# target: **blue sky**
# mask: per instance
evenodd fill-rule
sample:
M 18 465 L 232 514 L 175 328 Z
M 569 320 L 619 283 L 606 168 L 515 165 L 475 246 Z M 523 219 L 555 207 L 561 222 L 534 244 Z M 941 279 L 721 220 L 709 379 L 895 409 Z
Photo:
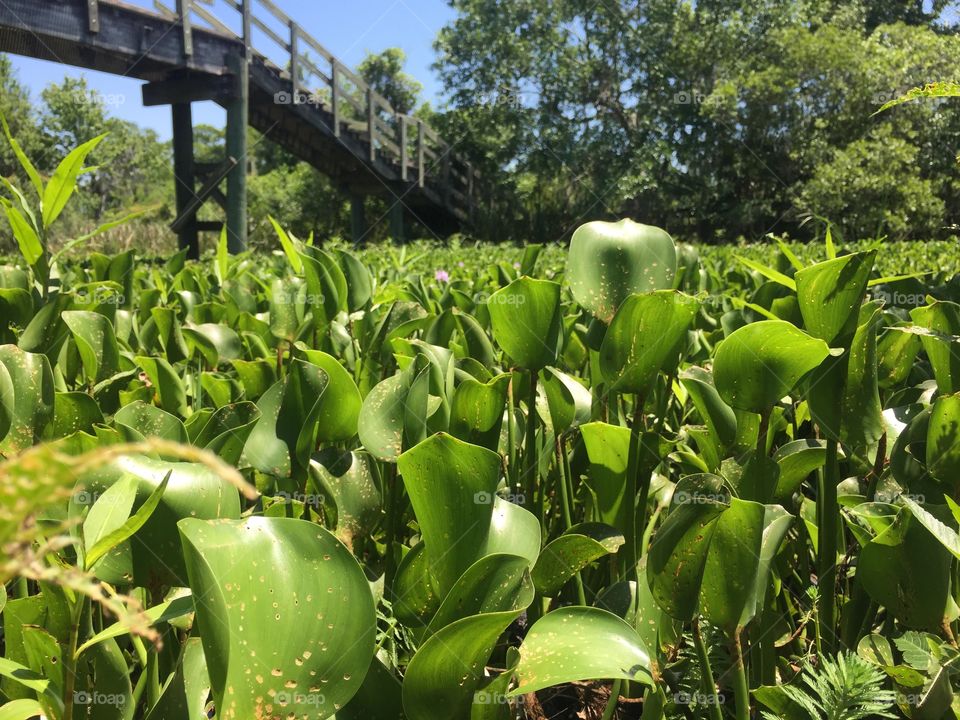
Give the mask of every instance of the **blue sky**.
M 440 91 L 439 83 L 431 67 L 435 57 L 432 45 L 437 32 L 455 15 L 444 0 L 274 0 L 276 5 L 294 19 L 312 36 L 349 66 L 356 66 L 368 51 L 379 51 L 389 47 L 399 47 L 407 53 L 406 70 L 424 85 L 424 98 L 435 102 Z M 65 75 L 86 77 L 90 85 L 106 102 L 111 114 L 154 129 L 165 139 L 170 136 L 170 110 L 166 107 L 143 108 L 139 81 L 16 56 L 11 56 L 21 82 L 29 88 L 38 102 L 42 88 L 50 83 L 62 81 Z M 194 106 L 194 123 L 224 124 L 223 111 L 211 103 L 199 103 Z M 216 16 L 228 22 L 237 14 L 216 1 L 214 7 Z M 152 8 L 152 0 L 127 0 L 134 4 Z M 269 55 L 268 41 L 262 45 Z M 259 50 L 262 41 L 254 39 Z M 173 6 L 174 0 L 166 0 L 166 4 Z

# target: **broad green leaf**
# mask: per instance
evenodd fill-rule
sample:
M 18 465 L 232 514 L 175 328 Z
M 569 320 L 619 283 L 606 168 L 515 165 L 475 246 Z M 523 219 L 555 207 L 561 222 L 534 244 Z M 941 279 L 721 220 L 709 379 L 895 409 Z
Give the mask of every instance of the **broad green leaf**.
M 687 330 L 700 307 L 697 299 L 672 290 L 630 295 L 622 302 L 605 335 L 600 350 L 600 366 L 605 378 L 613 390 L 644 395 L 649 392 L 660 371 L 672 373 L 676 368 L 687 340 Z
M 0 454 L 12 455 L 22 451 L 39 442 L 46 426 L 53 418 L 55 395 L 53 375 L 48 358 L 44 355 L 26 352 L 13 345 L 2 345 L 0 349 L 0 363 L 5 367 L 13 388 L 13 399 L 11 423 L 8 432 L 0 444 Z M 6 395 L 9 397 L 9 387 Z
M 360 451 L 343 452 L 335 448 L 324 448 L 310 460 L 310 474 L 319 487 L 333 499 L 337 509 L 337 536 L 349 545 L 354 537 L 372 533 L 382 518 L 383 514 L 381 494 L 377 484 L 378 472 L 375 461 L 368 453 Z
M 70 152 L 60 163 L 45 188 L 42 201 L 43 213 L 43 227 L 48 228 L 59 217 L 70 198 L 76 190 L 77 180 L 83 169 L 83 165 L 87 157 L 100 143 L 107 136 L 104 134 L 82 144 Z
M 303 262 L 294 241 L 272 216 L 267 216 L 276 233 L 285 254 L 291 267 L 295 273 L 299 274 L 303 272 Z
M 590 421 L 592 407 L 592 395 L 589 389 L 573 377 L 554 368 L 548 367 L 543 370 L 542 381 L 554 434 L 560 434 Z
M 85 560 L 87 567 L 91 568 L 96 565 L 97 561 L 118 545 L 124 542 L 140 530 L 155 511 L 166 488 L 172 473 L 172 469 L 164 478 L 160 484 L 150 495 L 137 511 L 118 527 L 96 537 L 92 546 L 87 548 Z
M 631 434 L 629 428 L 597 422 L 584 424 L 580 429 L 589 462 L 589 471 L 585 481 L 593 495 L 595 519 L 625 532 L 631 515 L 631 503 L 624 496 L 626 485 L 625 478 L 627 467 Z
M 534 589 L 529 574 L 529 564 L 527 558 L 515 555 L 497 553 L 482 557 L 465 571 L 444 599 L 428 625 L 427 634 L 432 635 L 454 622 L 477 614 L 503 612 L 527 606 L 532 601 Z
M 42 705 L 35 700 L 27 699 L 18 699 L 7 703 L 0 708 L 0 720 L 29 720 L 38 716 L 42 716 L 46 712 Z
M 193 598 L 188 590 L 183 590 L 183 594 L 143 611 L 143 615 L 153 625 L 176 619 L 194 612 Z M 103 629 L 77 648 L 75 656 L 79 657 L 84 651 L 101 642 L 111 638 L 121 637 L 129 632 L 129 627 L 120 621 Z
M 790 393 L 802 377 L 818 366 L 832 352 L 824 341 L 811 337 L 787 322 L 770 320 L 753 323 L 736 330 L 717 347 L 713 370 L 716 387 L 722 399 L 733 408 L 759 413 L 768 412 L 783 397 Z
M 800 487 L 803 481 L 824 464 L 826 455 L 825 442 L 812 439 L 801 439 L 784 444 L 774 453 L 773 458 L 778 464 L 780 469 L 776 489 L 773 496 L 776 501 L 784 501 L 790 498 Z
M 904 507 L 897 515 L 893 523 L 864 546 L 859 555 L 857 573 L 866 591 L 874 601 L 883 606 L 908 628 L 938 630 L 944 621 L 950 600 L 950 574 L 951 556 L 935 535 L 927 529 Z
M 484 678 L 486 665 L 499 637 L 516 618 L 532 598 L 519 598 L 515 609 L 501 612 L 482 613 L 464 618 L 446 626 L 421 645 L 407 667 L 402 688 L 404 712 L 409 720 L 461 720 L 469 715 L 474 693 Z
M 159 406 L 167 412 L 184 418 L 191 413 L 187 404 L 186 391 L 182 379 L 168 361 L 160 357 L 136 356 L 136 362 L 143 370 L 149 378 Z
M 938 397 L 933 403 L 930 414 L 926 439 L 926 464 L 928 472 L 935 478 L 951 488 L 956 487 L 957 480 L 960 475 L 960 393 Z
M 455 391 L 451 408 L 450 433 L 460 439 L 496 451 L 499 443 L 507 396 L 511 375 L 502 373 L 484 384 L 470 377 L 460 382 Z
M 103 423 L 104 419 L 101 410 L 94 399 L 85 393 L 77 392 L 55 392 L 53 420 L 46 428 L 44 435 L 45 439 L 59 439 L 77 432 L 91 432 L 94 425 Z M 0 377 L 0 395 L 2 395 L 2 377 Z M 4 412 L 0 408 L 0 415 Z
M 318 410 L 318 441 L 323 442 L 336 442 L 350 440 L 357 434 L 357 425 L 363 400 L 352 376 L 335 357 L 324 352 L 300 347 L 300 351 L 309 362 L 321 368 L 328 378 L 328 383 L 320 399 L 320 406 Z
M 520 647 L 520 661 L 517 667 L 518 686 L 508 694 L 514 696 L 565 683 L 593 680 L 626 679 L 653 686 L 651 653 L 644 645 L 634 629 L 620 618 L 604 610 L 590 607 L 565 607 L 546 614 L 531 627 Z
M 3 205 L 10 226 L 24 260 L 32 267 L 40 261 L 44 253 L 44 247 L 36 229 L 13 205 L 6 201 Z
M 37 194 L 38 199 L 42 198 L 44 194 L 44 186 L 41 175 L 12 134 L 5 116 L 0 112 L 0 123 L 2 123 L 3 131 L 18 160 L 31 182 Z
M 159 498 L 159 505 L 142 527 L 130 540 L 133 559 L 134 584 L 151 587 L 155 583 L 176 586 L 186 586 L 186 571 L 176 522 L 184 518 L 237 518 L 240 514 L 240 502 L 238 490 L 202 464 L 187 462 L 172 462 L 130 454 L 84 476 L 85 488 L 81 495 L 92 498 L 100 497 L 109 487 L 129 475 L 137 479 L 137 500 L 134 507 L 139 510 L 156 492 L 169 472 L 170 476 L 165 492 Z M 112 556 L 105 559 L 98 570 L 98 575 L 109 582 L 126 584 L 129 580 L 124 577 L 123 568 L 110 566 Z
M 624 300 L 631 294 L 673 288 L 677 267 L 677 252 L 673 239 L 662 229 L 625 219 L 615 223 L 599 221 L 589 222 L 579 227 L 572 236 L 567 259 L 567 278 L 573 295 L 579 304 L 605 323 L 609 323 Z
M 856 328 L 857 320 L 877 251 L 869 251 L 844 256 L 818 263 L 797 272 L 795 276 L 798 300 L 805 327 L 808 333 L 831 344 L 836 340 L 845 344 Z
M 396 462 L 419 524 L 431 570 L 444 594 L 477 558 L 477 552 L 489 535 L 493 508 L 491 500 L 499 478 L 501 458 L 494 452 L 456 439 L 440 432 L 400 455 Z
M 196 606 L 196 624 L 200 632 L 219 718 L 226 720 L 296 716 L 327 717 L 349 700 L 359 688 L 373 658 L 376 621 L 372 594 L 361 568 L 346 548 L 330 533 L 315 524 L 295 519 L 251 517 L 244 520 L 212 522 L 190 519 L 179 522 L 191 587 L 195 597 L 206 598 Z
M 543 548 L 532 574 L 533 581 L 538 591 L 546 597 L 554 597 L 571 577 L 592 562 L 617 551 L 624 541 L 624 536 L 620 531 L 600 523 L 583 523 L 572 527 Z
M 149 437 L 156 437 L 185 444 L 188 440 L 187 432 L 183 422 L 177 417 L 155 406 L 147 404 L 141 401 L 134 401 L 121 408 L 114 416 L 114 422 L 128 442 L 136 442 Z
M 737 421 L 736 414 L 721 398 L 715 387 L 712 374 L 702 368 L 694 366 L 686 369 L 679 376 L 680 382 L 687 391 L 695 407 L 712 434 L 716 436 L 722 447 L 728 447 L 735 442 L 737 433 Z
M 910 313 L 912 320 L 918 325 L 933 333 L 920 335 L 922 346 L 929 359 L 941 394 L 948 395 L 960 392 L 960 350 L 953 338 L 960 335 L 960 305 L 946 301 L 936 301 L 926 306 L 913 309 Z
M 527 369 L 539 369 L 555 363 L 563 340 L 560 298 L 561 286 L 555 282 L 522 277 L 491 295 L 487 301 L 491 321 L 493 337 L 509 358 L 520 367 Z

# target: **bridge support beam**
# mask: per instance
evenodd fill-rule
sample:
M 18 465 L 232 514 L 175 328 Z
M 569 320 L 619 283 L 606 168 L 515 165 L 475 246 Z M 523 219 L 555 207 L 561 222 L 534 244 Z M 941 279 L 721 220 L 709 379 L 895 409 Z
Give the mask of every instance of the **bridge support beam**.
M 227 177 L 227 201 L 226 220 L 228 247 L 231 253 L 243 252 L 247 244 L 247 168 L 248 164 L 247 129 L 249 118 L 249 70 L 247 60 L 243 55 L 229 55 L 228 64 L 236 79 L 236 92 L 227 105 L 226 154 L 237 162 Z
M 181 218 L 195 198 L 196 181 L 194 155 L 194 138 L 191 103 L 172 104 L 174 171 L 175 192 L 177 216 Z M 199 259 L 199 238 L 195 213 L 178 230 L 179 248 L 188 248 L 187 258 Z
M 390 207 L 388 215 L 389 223 L 389 231 L 391 239 L 395 242 L 402 243 L 406 242 L 404 228 L 404 208 L 402 202 L 393 199 L 393 203 Z
M 352 240 L 354 245 L 360 245 L 366 242 L 369 228 L 367 222 L 365 206 L 365 195 L 355 192 L 351 192 L 349 196 L 351 215 L 351 232 Z

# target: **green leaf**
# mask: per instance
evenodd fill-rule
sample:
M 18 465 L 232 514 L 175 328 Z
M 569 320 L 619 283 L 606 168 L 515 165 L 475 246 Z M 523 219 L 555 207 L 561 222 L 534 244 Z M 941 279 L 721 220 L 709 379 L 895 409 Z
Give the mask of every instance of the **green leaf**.
M 454 394 L 451 410 L 450 433 L 461 440 L 496 451 L 499 443 L 510 378 L 510 374 L 500 374 L 486 383 L 482 383 L 472 378 L 467 378 L 460 382 Z
M 179 522 L 192 592 L 206 601 L 196 604 L 197 619 L 218 715 L 223 720 L 294 716 L 327 717 L 348 701 L 359 688 L 373 658 L 376 623 L 372 593 L 360 566 L 344 545 L 317 524 L 295 519 L 252 517 L 244 520 L 212 522 L 190 519 Z
M 18 699 L 7 703 L 0 708 L 0 720 L 29 720 L 39 715 L 43 715 L 45 711 L 42 705 L 35 700 L 25 699 Z
M 221 230 L 217 245 L 215 269 L 218 282 L 222 285 L 228 277 L 229 269 L 229 258 L 227 228 L 225 223 Z
M 36 229 L 23 215 L 23 214 L 8 202 L 3 202 L 4 210 L 21 253 L 28 265 L 34 268 L 44 255 L 44 248 Z
M 149 621 L 151 625 L 155 625 L 186 616 L 194 612 L 193 598 L 189 591 L 183 590 L 184 594 L 178 596 L 143 611 L 144 617 Z M 117 622 L 105 628 L 80 645 L 76 651 L 76 657 L 80 656 L 84 651 L 95 645 L 108 639 L 123 636 L 129 632 L 129 626 L 122 622 Z
M 267 216 L 276 233 L 293 271 L 298 274 L 303 273 L 303 262 L 294 241 L 272 216 Z
M 303 354 L 306 360 L 322 369 L 327 376 L 328 382 L 321 396 L 318 411 L 318 442 L 340 442 L 349 440 L 356 436 L 360 412 L 363 401 L 359 390 L 353 378 L 340 361 L 328 353 L 298 345 L 297 351 Z
M 113 326 L 109 320 L 99 313 L 86 311 L 64 311 L 61 316 L 63 320 L 72 333 L 82 360 L 85 374 L 91 382 L 96 383 L 113 376 L 120 370 L 120 353 Z
M 131 516 L 118 528 L 98 538 L 91 548 L 87 549 L 85 561 L 88 568 L 93 567 L 101 557 L 118 545 L 124 542 L 141 529 L 156 509 L 171 477 L 172 469 L 167 474 L 159 485 L 137 511 Z
M 914 323 L 932 332 L 920 335 L 921 343 L 930 361 L 940 394 L 948 395 L 960 392 L 960 353 L 956 348 L 956 337 L 960 335 L 960 304 L 944 301 L 936 301 L 926 306 L 911 310 L 910 315 Z
M 625 219 L 615 223 L 599 221 L 589 222 L 579 227 L 572 236 L 567 259 L 567 278 L 572 294 L 579 304 L 605 323 L 609 323 L 625 299 L 632 294 L 672 288 L 677 269 L 677 252 L 673 239 L 662 229 Z
M 797 272 L 795 278 L 800 310 L 808 333 L 829 343 L 839 340 L 845 344 L 856 327 L 860 308 L 876 255 L 876 250 L 844 256 L 813 265 Z
M 5 116 L 0 112 L 0 124 L 2 124 L 3 131 L 14 153 L 31 182 L 37 193 L 38 200 L 42 198 L 44 194 L 44 187 L 41 175 L 12 134 Z
M 957 479 L 960 475 L 960 393 L 956 394 L 940 396 L 934 402 L 931 408 L 926 439 L 926 462 L 928 473 L 951 489 L 956 487 Z
M 676 291 L 663 290 L 642 294 L 632 294 L 622 302 L 605 335 L 600 350 L 600 367 L 612 390 L 647 395 L 660 371 L 670 373 L 676 369 L 687 340 L 687 329 L 701 306 L 697 299 Z
M 185 417 L 191 413 L 187 404 L 185 387 L 181 378 L 168 361 L 160 357 L 136 356 L 135 361 L 149 377 L 155 392 L 158 403 L 162 409 L 174 415 Z
M 13 399 L 11 424 L 6 436 L 0 443 L 0 454 L 12 455 L 27 449 L 40 441 L 44 430 L 53 417 L 55 397 L 53 373 L 46 355 L 26 352 L 13 345 L 2 345 L 0 349 L 0 364 L 5 366 L 13 387 Z
M 526 369 L 539 369 L 555 363 L 559 353 L 563 338 L 560 300 L 561 286 L 555 282 L 522 277 L 491 295 L 487 302 L 494 339 L 514 363 Z
M 490 450 L 463 442 L 443 433 L 432 436 L 398 457 L 397 464 L 421 531 L 431 571 L 444 595 L 475 560 L 489 533 L 493 509 L 492 498 L 498 482 L 500 470 L 500 457 Z
M 802 377 L 815 368 L 832 352 L 824 341 L 811 337 L 787 322 L 770 320 L 753 323 L 737 329 L 717 347 L 714 362 L 714 380 L 721 398 L 732 407 L 758 413 L 768 412 L 781 398 L 790 393 Z
M 77 186 L 77 180 L 81 173 L 85 161 L 88 156 L 100 143 L 107 136 L 104 134 L 84 143 L 73 150 L 62 160 L 44 190 L 42 203 L 43 213 L 43 227 L 48 229 L 62 212 Z
M 653 685 L 650 653 L 632 627 L 615 615 L 599 608 L 585 607 L 565 607 L 549 613 L 538 620 L 528 632 L 520 648 L 520 661 L 517 668 L 518 686 L 508 694 L 514 696 L 565 683 L 593 680 L 623 679 Z
M 547 597 L 555 597 L 569 579 L 592 562 L 610 554 L 614 554 L 624 542 L 624 536 L 619 530 L 601 523 L 583 523 L 572 527 L 543 548 L 532 573 L 532 579 L 539 593 Z
M 747 258 L 736 256 L 737 260 L 751 269 L 759 273 L 763 276 L 786 287 L 791 290 L 796 291 L 797 287 L 794 279 L 774 269 Z

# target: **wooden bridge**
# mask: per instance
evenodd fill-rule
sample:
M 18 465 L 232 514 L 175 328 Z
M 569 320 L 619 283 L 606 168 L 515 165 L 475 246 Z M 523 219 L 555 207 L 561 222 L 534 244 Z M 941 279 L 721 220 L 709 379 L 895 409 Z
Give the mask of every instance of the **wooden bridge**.
M 354 240 L 361 240 L 367 231 L 362 198 L 376 195 L 387 202 L 392 236 L 402 239 L 405 220 L 412 219 L 442 235 L 472 223 L 477 201 L 478 174 L 427 123 L 400 112 L 269 0 L 221 0 L 232 17 L 216 17 L 210 6 L 213 0 L 172 0 L 174 8 L 154 0 L 155 12 L 118 0 L 0 0 L 0 50 L 143 80 L 144 105 L 172 105 L 177 217 L 171 227 L 195 256 L 199 251 L 198 232 L 220 230 L 223 224 L 198 222 L 197 210 L 210 199 L 224 207 L 231 251 L 246 247 L 247 125 L 252 127 L 330 177 L 351 199 Z M 191 102 L 213 100 L 227 110 L 226 156 L 221 163 L 205 165 L 195 162 Z

